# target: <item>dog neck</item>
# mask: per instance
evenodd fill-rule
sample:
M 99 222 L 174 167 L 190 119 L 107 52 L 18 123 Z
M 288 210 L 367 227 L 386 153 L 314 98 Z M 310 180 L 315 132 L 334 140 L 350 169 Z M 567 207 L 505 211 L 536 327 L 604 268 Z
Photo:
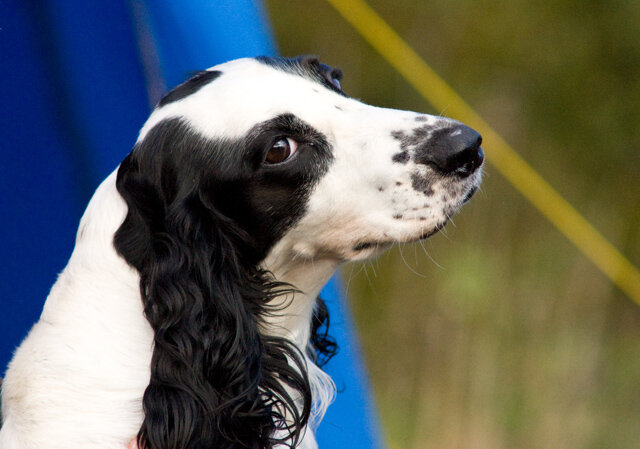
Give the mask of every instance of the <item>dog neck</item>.
M 326 257 L 309 257 L 300 253 L 292 243 L 285 236 L 271 251 L 264 262 L 264 267 L 271 272 L 277 281 L 283 282 L 291 285 L 296 289 L 296 293 L 285 298 L 284 307 L 276 314 L 268 319 L 269 333 L 287 338 L 293 341 L 301 348 L 306 347 L 309 339 L 311 321 L 316 300 L 321 290 L 338 268 L 341 262 L 337 259 Z M 283 298 L 277 298 L 278 304 L 282 304 Z
M 285 298 L 275 298 L 275 307 L 280 306 L 278 312 L 267 318 L 265 333 L 285 338 L 295 343 L 298 348 L 305 354 L 309 344 L 313 313 L 317 298 L 321 290 L 335 272 L 341 263 L 338 259 L 327 257 L 308 257 L 308 253 L 304 255 L 295 249 L 295 245 L 291 245 L 285 236 L 271 251 L 263 263 L 264 267 L 271 272 L 277 281 L 284 282 L 291 285 L 296 289 L 296 293 Z M 335 397 L 336 389 L 331 377 L 308 358 L 307 367 L 311 385 L 314 404 L 310 421 L 311 428 L 316 428 Z M 307 447 L 303 444 L 299 447 Z

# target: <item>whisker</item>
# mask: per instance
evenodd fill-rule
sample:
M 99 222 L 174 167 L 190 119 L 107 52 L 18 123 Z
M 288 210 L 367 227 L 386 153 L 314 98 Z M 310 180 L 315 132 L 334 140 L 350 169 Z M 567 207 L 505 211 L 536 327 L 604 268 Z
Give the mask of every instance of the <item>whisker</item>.
M 399 252 L 402 259 L 406 267 L 413 273 L 418 276 L 422 278 L 426 278 L 426 276 L 425 275 L 418 272 L 409 265 L 406 260 L 403 254 L 401 245 L 400 247 L 399 245 Z
M 445 267 L 444 267 L 437 262 L 430 254 L 424 245 L 424 241 L 420 241 L 420 243 L 424 251 L 424 252 L 434 265 L 443 270 L 445 270 Z

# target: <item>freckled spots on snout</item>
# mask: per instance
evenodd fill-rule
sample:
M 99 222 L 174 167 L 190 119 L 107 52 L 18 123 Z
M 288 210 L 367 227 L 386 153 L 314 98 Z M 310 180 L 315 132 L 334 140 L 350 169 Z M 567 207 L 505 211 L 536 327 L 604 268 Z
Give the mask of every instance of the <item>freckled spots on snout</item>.
M 424 193 L 427 196 L 431 196 L 436 192 L 434 192 L 431 180 L 427 177 L 418 175 L 416 172 L 411 175 L 412 186 L 414 190 Z
M 397 131 L 392 131 L 391 134 L 392 137 L 397 140 L 402 140 L 406 135 L 406 133 L 404 131 L 400 130 L 395 130 Z
M 433 130 L 433 127 L 428 125 L 422 125 L 422 126 L 414 128 L 409 133 L 403 130 L 396 130 L 391 132 L 391 136 L 395 139 L 400 141 L 400 146 L 402 150 L 406 151 L 413 147 L 414 147 L 425 141 Z
M 393 215 L 393 218 L 396 219 L 402 219 L 403 217 L 403 215 L 398 213 L 398 214 Z
M 404 164 L 405 164 L 409 161 L 410 157 L 408 151 L 407 152 L 406 150 L 399 153 L 394 154 L 392 158 L 393 162 Z

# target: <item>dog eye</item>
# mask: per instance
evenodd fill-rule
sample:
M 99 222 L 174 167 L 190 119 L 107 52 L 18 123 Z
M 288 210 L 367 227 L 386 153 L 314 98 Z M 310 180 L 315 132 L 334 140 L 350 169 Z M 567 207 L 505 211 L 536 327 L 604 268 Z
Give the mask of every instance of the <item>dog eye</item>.
M 281 138 L 275 142 L 267 153 L 265 160 L 266 163 L 271 164 L 275 164 L 283 162 L 293 155 L 296 150 L 298 145 L 296 141 L 288 137 L 284 138 Z

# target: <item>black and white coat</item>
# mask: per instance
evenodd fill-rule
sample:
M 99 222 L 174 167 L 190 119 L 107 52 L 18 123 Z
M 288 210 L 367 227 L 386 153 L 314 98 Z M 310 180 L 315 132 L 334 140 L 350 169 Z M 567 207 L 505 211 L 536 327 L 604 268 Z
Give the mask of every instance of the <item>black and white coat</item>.
M 417 113 L 372 107 L 349 97 L 340 89 L 340 73 L 308 56 L 296 59 L 264 58 L 236 60 L 204 71 L 169 93 L 151 114 L 129 156 L 98 188 L 81 220 L 72 257 L 50 292 L 41 317 L 17 351 L 9 367 L 2 390 L 4 424 L 0 432 L 0 449 L 124 449 L 134 437 L 146 449 L 204 449 L 294 447 L 316 448 L 313 430 L 334 396 L 333 382 L 317 365 L 335 349 L 325 332 L 326 309 L 316 296 L 342 262 L 372 257 L 396 242 L 421 241 L 441 228 L 479 186 L 483 157 L 478 133 L 453 120 Z

